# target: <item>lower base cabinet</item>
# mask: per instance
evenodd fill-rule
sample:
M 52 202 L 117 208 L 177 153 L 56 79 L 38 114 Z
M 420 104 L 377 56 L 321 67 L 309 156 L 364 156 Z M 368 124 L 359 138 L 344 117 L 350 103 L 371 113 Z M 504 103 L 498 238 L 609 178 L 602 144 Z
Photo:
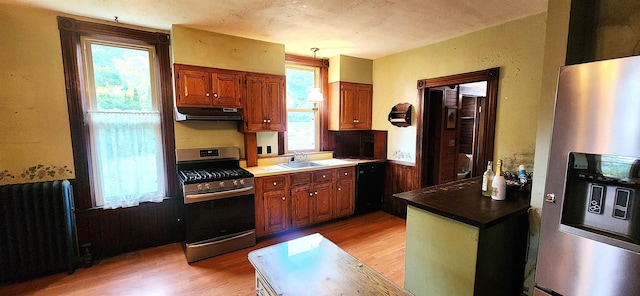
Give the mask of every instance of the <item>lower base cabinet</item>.
M 259 237 L 323 222 L 337 218 L 345 217 L 353 214 L 355 194 L 354 189 L 354 166 L 334 169 L 329 169 L 265 177 L 259 177 L 255 179 L 256 193 L 256 235 Z

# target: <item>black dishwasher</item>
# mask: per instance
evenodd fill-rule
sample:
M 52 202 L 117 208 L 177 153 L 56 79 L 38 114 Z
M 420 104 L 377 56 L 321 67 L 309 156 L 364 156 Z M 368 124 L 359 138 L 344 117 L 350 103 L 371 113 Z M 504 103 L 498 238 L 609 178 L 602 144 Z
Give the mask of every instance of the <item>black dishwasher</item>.
M 381 209 L 383 201 L 384 191 L 385 172 L 386 162 L 368 162 L 366 163 L 360 163 L 356 165 L 356 176 L 355 199 L 355 205 L 354 214 L 361 214 L 379 210 Z

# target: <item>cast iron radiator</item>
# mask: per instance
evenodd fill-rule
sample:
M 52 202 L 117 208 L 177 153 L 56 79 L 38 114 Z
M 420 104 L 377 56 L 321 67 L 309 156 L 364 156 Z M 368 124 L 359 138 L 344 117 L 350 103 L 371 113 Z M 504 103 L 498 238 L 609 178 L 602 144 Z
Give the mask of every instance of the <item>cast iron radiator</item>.
M 78 256 L 78 248 L 75 227 L 72 190 L 69 180 L 9 185 L 0 186 L 0 283 L 25 279 L 60 272 L 66 270 L 70 275 L 75 269 Z

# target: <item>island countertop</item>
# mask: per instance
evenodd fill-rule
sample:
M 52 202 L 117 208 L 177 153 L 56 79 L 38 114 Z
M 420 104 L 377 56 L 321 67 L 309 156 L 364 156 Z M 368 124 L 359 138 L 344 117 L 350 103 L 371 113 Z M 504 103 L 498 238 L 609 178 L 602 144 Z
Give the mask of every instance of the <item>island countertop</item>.
M 482 177 L 472 178 L 401 193 L 397 193 L 393 195 L 396 198 L 404 200 L 410 205 L 426 211 L 483 229 L 500 223 L 512 217 L 526 212 L 530 206 L 530 193 L 515 191 L 507 194 L 507 198 L 503 201 L 497 201 L 485 196 L 481 195 L 481 189 Z

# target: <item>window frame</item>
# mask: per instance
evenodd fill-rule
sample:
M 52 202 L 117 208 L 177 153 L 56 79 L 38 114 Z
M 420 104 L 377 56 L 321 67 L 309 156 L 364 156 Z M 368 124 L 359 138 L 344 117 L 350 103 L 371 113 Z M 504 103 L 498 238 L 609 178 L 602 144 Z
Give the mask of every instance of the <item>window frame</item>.
M 329 89 L 328 76 L 329 60 L 320 58 L 308 57 L 290 54 L 285 54 L 285 66 L 299 66 L 314 67 L 316 70 L 317 87 L 319 87 L 324 97 L 324 101 L 318 105 L 319 109 L 317 113 L 318 121 L 318 132 L 317 136 L 318 138 L 316 151 L 323 151 L 329 145 L 328 134 L 328 95 L 327 93 Z M 283 146 L 283 150 L 288 149 L 288 146 L 285 133 L 279 133 L 279 145 Z
M 321 122 L 320 122 L 322 111 L 323 113 L 322 103 L 318 108 L 317 112 L 315 112 L 311 109 L 295 108 L 286 108 L 286 115 L 288 119 L 289 112 L 298 112 L 313 113 L 314 122 L 315 144 L 313 149 L 299 149 L 295 151 L 310 152 L 315 152 L 320 151 L 320 128 Z M 285 64 L 285 70 L 290 68 L 294 69 L 305 70 L 313 71 L 314 75 L 314 87 L 320 87 L 321 82 L 319 69 L 315 67 L 295 64 Z M 289 145 L 288 136 L 289 129 L 287 126 L 287 131 L 285 134 L 285 149 L 286 153 L 293 153 L 294 151 L 289 149 Z
M 175 159 L 175 138 L 173 122 L 173 97 L 170 55 L 169 50 L 170 43 L 168 34 L 163 33 L 142 31 L 134 29 L 78 20 L 61 16 L 57 18 L 60 35 L 70 127 L 75 171 L 74 202 L 77 210 L 96 208 L 92 186 L 91 150 L 89 132 L 85 114 L 88 109 L 86 93 L 86 79 L 82 62 L 82 38 L 92 38 L 101 40 L 147 46 L 153 46 L 155 50 L 155 59 L 152 64 L 156 72 L 155 83 L 157 91 L 158 109 L 160 113 L 164 159 L 166 169 L 165 180 L 165 197 L 179 197 Z

